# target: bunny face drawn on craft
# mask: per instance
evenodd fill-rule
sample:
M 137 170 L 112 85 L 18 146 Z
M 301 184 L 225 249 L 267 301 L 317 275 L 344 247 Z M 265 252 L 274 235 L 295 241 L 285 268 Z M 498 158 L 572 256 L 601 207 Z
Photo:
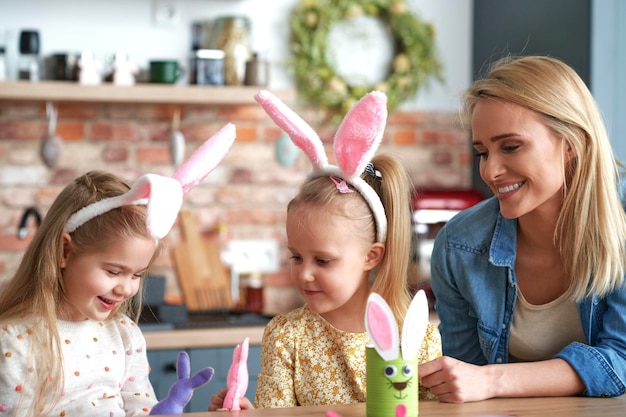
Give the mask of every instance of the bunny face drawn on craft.
M 418 382 L 417 369 L 417 356 L 426 332 L 426 328 L 428 321 L 428 304 L 424 291 L 420 290 L 414 297 L 410 305 L 405 318 L 402 331 L 402 342 L 400 343 L 398 332 L 398 326 L 392 311 L 384 299 L 378 293 L 371 293 L 367 302 L 365 317 L 366 330 L 379 357 L 371 361 L 369 356 L 367 367 L 372 367 L 373 372 L 368 372 L 368 388 L 382 379 L 390 395 L 398 401 L 396 406 L 400 404 L 411 395 L 417 396 L 417 386 Z M 369 381 L 371 375 L 376 376 L 376 381 Z M 368 400 L 370 394 L 368 389 Z

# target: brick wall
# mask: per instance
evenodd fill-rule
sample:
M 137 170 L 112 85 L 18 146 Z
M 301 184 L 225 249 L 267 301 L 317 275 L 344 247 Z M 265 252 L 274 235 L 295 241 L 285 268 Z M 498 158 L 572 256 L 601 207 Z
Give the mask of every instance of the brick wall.
M 36 101 L 0 101 L 0 284 L 10 277 L 32 236 L 35 226 L 29 222 L 30 233 L 23 241 L 17 238 L 17 226 L 25 208 L 34 206 L 44 214 L 60 190 L 75 177 L 91 169 L 110 170 L 131 180 L 147 172 L 172 175 L 176 168 L 171 164 L 168 146 L 174 107 L 169 105 L 80 103 L 58 103 L 57 135 L 64 140 L 60 162 L 56 168 L 48 169 L 42 162 L 39 151 L 41 142 L 47 131 L 45 103 Z M 237 126 L 237 140 L 224 160 L 205 180 L 185 196 L 184 208 L 195 213 L 203 233 L 213 238 L 221 224 L 227 239 L 275 238 L 284 249 L 285 206 L 310 168 L 307 158 L 301 153 L 292 166 L 281 166 L 275 155 L 275 145 L 282 133 L 257 104 L 228 106 L 192 105 L 178 106 L 182 114 L 181 129 L 187 141 L 187 156 L 228 121 Z M 471 154 L 466 131 L 459 125 L 457 113 L 415 112 L 397 112 L 390 116 L 380 150 L 397 155 L 408 167 L 417 187 L 466 189 L 471 185 Z M 300 301 L 290 284 L 286 268 L 287 252 L 282 248 L 281 272 L 264 277 L 267 312 L 277 312 L 289 309 Z M 181 299 L 170 256 L 166 249 L 151 272 L 168 277 L 168 299 Z M 330 146 L 335 126 L 324 123 L 319 112 L 300 110 L 301 114 L 318 132 Z M 181 235 L 176 225 L 164 241 L 166 248 L 178 245 Z

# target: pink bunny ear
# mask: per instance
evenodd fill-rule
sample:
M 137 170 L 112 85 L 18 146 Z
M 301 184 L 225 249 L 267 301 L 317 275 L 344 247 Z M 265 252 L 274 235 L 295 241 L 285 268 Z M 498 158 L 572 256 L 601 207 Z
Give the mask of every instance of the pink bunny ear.
M 236 135 L 234 125 L 229 123 L 205 142 L 175 174 L 170 178 L 154 174 L 147 174 L 138 178 L 127 193 L 114 197 L 102 199 L 79 210 L 69 217 L 64 230 L 69 234 L 85 223 L 95 217 L 118 207 L 126 205 L 147 205 L 146 228 L 153 238 L 160 239 L 167 235 L 174 223 L 182 205 L 183 195 L 205 178 L 220 162 L 233 144 Z
M 338 165 L 330 165 L 320 138 L 307 123 L 270 92 L 263 90 L 254 96 L 275 123 L 287 133 L 295 144 L 305 152 L 313 165 L 313 172 L 309 174 L 308 179 L 324 176 L 338 177 L 353 186 L 363 197 L 372 210 L 376 223 L 376 242 L 385 242 L 387 230 L 387 221 L 384 206 L 376 191 L 360 176 L 381 142 L 387 115 L 387 96 L 383 93 L 375 91 L 363 97 L 346 116 L 339 127 L 334 139 L 334 150 Z M 338 189 L 346 191 L 345 183 L 338 183 Z
M 366 330 L 372 341 L 376 350 L 383 360 L 388 361 L 393 360 L 398 358 L 399 352 L 398 328 L 392 311 L 384 299 L 378 293 L 371 293 L 368 298 L 365 316 L 365 324 Z
M 236 135 L 235 127 L 232 123 L 228 123 L 209 139 L 199 148 L 191 156 L 176 172 L 173 177 L 180 182 L 184 193 L 186 193 L 206 177 L 222 160 L 234 142 Z
M 387 118 L 387 97 L 383 92 L 374 91 L 369 93 L 357 102 L 344 118 L 335 135 L 334 144 L 334 152 L 338 165 L 349 179 L 359 176 L 373 156 L 382 140 Z
M 97 216 L 116 208 L 126 205 L 147 205 L 146 227 L 151 236 L 157 239 L 164 237 L 170 230 L 182 205 L 183 194 L 180 184 L 176 180 L 154 174 L 147 174 L 138 178 L 127 193 L 114 197 L 103 199 L 87 206 L 74 213 L 68 220 L 65 227 L 66 233 L 71 233 L 86 222 Z
M 305 121 L 273 94 L 266 90 L 262 90 L 255 95 L 255 99 L 264 109 L 277 125 L 283 129 L 297 146 L 305 152 L 316 170 L 324 168 L 328 165 L 327 157 L 321 141 L 316 132 Z

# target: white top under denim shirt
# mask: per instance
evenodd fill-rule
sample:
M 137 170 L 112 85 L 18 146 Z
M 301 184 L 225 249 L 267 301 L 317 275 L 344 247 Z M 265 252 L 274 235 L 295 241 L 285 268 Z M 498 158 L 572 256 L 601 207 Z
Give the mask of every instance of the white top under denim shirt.
M 507 363 L 509 356 L 508 348 L 510 332 L 518 290 L 514 268 L 516 253 L 516 237 L 517 219 L 505 219 L 500 213 L 498 199 L 492 197 L 458 214 L 441 229 L 435 241 L 431 259 L 431 271 L 432 287 L 437 299 L 436 306 L 441 322 L 439 329 L 442 337 L 443 354 L 476 365 Z M 619 288 L 602 298 L 593 297 L 578 303 L 577 307 L 587 344 L 573 341 L 554 356 L 567 361 L 581 377 L 586 388 L 583 396 L 608 397 L 622 395 L 626 390 L 626 288 Z

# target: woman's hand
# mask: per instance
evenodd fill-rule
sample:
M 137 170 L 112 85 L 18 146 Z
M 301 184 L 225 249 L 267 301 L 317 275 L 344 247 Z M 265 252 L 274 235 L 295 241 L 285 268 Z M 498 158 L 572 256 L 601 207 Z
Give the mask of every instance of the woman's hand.
M 443 402 L 447 402 L 458 403 L 483 400 L 494 396 L 492 390 L 494 383 L 485 367 L 469 364 L 449 357 L 443 356 L 419 365 L 418 372 L 421 384 L 429 389 L 431 393 L 437 395 L 439 400 Z
M 224 400 L 228 391 L 226 388 L 219 391 L 219 392 L 211 397 L 211 403 L 209 404 L 208 411 L 216 411 L 225 410 L 223 407 Z M 254 409 L 253 405 L 249 399 L 245 397 L 240 397 L 240 410 Z

